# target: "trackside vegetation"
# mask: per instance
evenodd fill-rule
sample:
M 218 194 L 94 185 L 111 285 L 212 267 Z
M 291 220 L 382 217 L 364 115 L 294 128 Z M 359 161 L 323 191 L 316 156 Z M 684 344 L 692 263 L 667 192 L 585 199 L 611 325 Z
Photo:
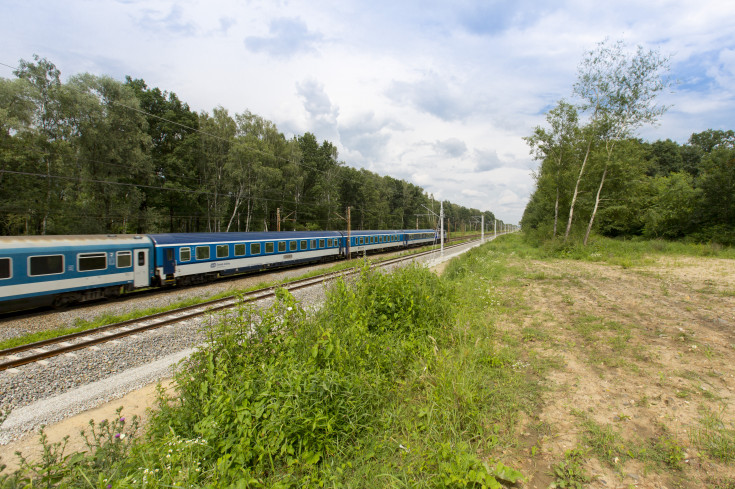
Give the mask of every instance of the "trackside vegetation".
M 143 80 L 128 76 L 125 81 L 86 73 L 73 75 L 64 80 L 59 69 L 49 60 L 35 55 L 33 60 L 20 60 L 12 78 L 0 78 L 0 164 L 3 170 L 0 182 L 0 235 L 80 234 L 343 229 L 346 206 L 351 208 L 351 229 L 393 229 L 437 227 L 435 218 L 427 216 L 425 206 L 438 213 L 439 205 L 424 189 L 409 182 L 355 168 L 340 159 L 335 143 L 318 140 L 312 132 L 287 138 L 273 122 L 247 110 L 236 114 L 221 106 L 196 113 L 173 92 L 149 86 Z M 473 217 L 483 214 L 489 224 L 495 214 L 444 201 L 444 211 L 454 230 L 476 229 Z
M 473 252 L 439 276 L 422 267 L 412 266 L 387 274 L 363 269 L 359 279 L 334 285 L 319 312 L 306 311 L 283 289 L 271 309 L 259 312 L 246 307 L 215 322 L 203 347 L 178 368 L 175 393 L 169 397 L 161 389 L 158 406 L 143 434 L 137 434 L 124 414 L 93 428 L 104 435 L 93 438 L 85 453 L 67 455 L 61 445 L 42 440 L 46 453 L 40 462 L 25 461 L 18 472 L 4 475 L 0 487 L 457 487 L 502 487 L 522 480 L 522 473 L 498 455 L 513 442 L 516 423 L 523 412 L 531 412 L 538 401 L 537 372 L 519 359 L 517 351 L 503 346 L 493 332 L 492 318 L 504 302 L 481 282 L 502 273 L 500 265 L 484 258 L 483 252 Z
M 245 307 L 225 317 L 213 318 L 206 344 L 178 368 L 175 393 L 159 392 L 158 407 L 144 428 L 124 412 L 85 429 L 86 451 L 66 454 L 65 442 L 53 443 L 41 433 L 43 452 L 38 460 L 22 459 L 18 472 L 0 472 L 0 488 L 31 487 L 157 488 L 166 487 L 343 487 L 510 488 L 528 484 L 555 488 L 648 483 L 671 487 L 734 487 L 735 433 L 724 382 L 732 373 L 732 346 L 705 337 L 719 323 L 713 315 L 732 298 L 730 282 L 717 284 L 711 274 L 696 282 L 676 284 L 660 274 L 663 263 L 677 263 L 682 272 L 695 261 L 723 267 L 735 254 L 731 247 L 676 242 L 611 239 L 593 235 L 588 243 L 535 242 L 527 236 L 516 234 L 499 238 L 450 262 L 440 277 L 421 267 L 408 267 L 389 275 L 364 269 L 359 278 L 333 286 L 320 310 L 306 310 L 284 290 L 270 309 L 261 312 Z M 666 303 L 674 323 L 650 323 L 651 311 L 663 314 L 659 304 Z M 618 308 L 618 294 L 628 293 L 635 299 Z M 586 300 L 590 290 L 600 290 L 593 307 Z

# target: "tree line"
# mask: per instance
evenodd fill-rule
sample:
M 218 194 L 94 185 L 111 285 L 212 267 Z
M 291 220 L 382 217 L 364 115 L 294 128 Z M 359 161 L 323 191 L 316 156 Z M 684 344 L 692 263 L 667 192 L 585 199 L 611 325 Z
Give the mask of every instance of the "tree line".
M 346 229 L 346 207 L 351 207 L 352 229 L 437 228 L 440 202 L 412 183 L 349 166 L 339 160 L 336 146 L 328 141 L 320 141 L 310 132 L 287 139 L 272 122 L 248 111 L 232 115 L 222 106 L 196 113 L 174 93 L 148 87 L 144 80 L 127 77 L 124 83 L 106 76 L 79 74 L 62 83 L 60 71 L 49 60 L 35 56 L 32 62 L 21 60 L 12 79 L 0 79 L 0 235 L 250 231 Z M 490 226 L 495 215 L 444 201 L 444 211 L 453 230 L 478 230 L 480 214 Z
M 668 60 L 656 51 L 628 50 L 624 44 L 604 41 L 582 59 L 573 92 L 579 103 L 560 100 L 546 115 L 546 125 L 537 127 L 526 140 L 540 165 L 535 174 L 536 187 L 524 212 L 521 226 L 538 239 L 581 239 L 586 244 L 593 230 L 607 236 L 641 236 L 649 238 L 683 239 L 735 244 L 735 133 L 731 130 L 709 129 L 692 135 L 684 145 L 669 140 L 650 143 L 636 137 L 636 131 L 642 126 L 656 123 L 667 107 L 657 102 L 657 96 L 672 85 L 666 77 Z

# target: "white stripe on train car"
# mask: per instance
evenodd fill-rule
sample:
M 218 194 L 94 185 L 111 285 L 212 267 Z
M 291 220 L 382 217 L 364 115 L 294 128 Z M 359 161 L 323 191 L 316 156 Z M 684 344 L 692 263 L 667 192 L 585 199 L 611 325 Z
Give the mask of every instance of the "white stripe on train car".
M 75 290 L 94 287 L 114 285 L 120 285 L 132 282 L 134 275 L 132 271 L 125 273 L 108 274 L 70 279 L 43 281 L 43 282 L 27 283 L 0 287 L 0 298 L 18 298 L 27 297 L 43 293 L 59 292 Z
M 205 262 L 181 263 L 177 264 L 175 275 L 177 277 L 207 273 L 225 271 L 233 269 L 243 268 L 283 263 L 298 260 L 304 260 L 313 259 L 330 256 L 338 256 L 339 252 L 339 248 L 332 248 L 330 249 L 324 249 L 308 251 L 298 251 L 283 253 L 277 253 L 265 255 L 259 255 L 243 258 L 236 258 Z

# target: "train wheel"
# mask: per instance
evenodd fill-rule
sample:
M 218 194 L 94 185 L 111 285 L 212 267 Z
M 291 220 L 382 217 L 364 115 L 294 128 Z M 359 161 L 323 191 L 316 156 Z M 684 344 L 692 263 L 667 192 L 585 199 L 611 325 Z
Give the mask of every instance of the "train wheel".
M 75 298 L 71 295 L 68 294 L 64 295 L 60 295 L 55 297 L 51 307 L 55 308 L 62 308 L 67 306 L 75 302 Z

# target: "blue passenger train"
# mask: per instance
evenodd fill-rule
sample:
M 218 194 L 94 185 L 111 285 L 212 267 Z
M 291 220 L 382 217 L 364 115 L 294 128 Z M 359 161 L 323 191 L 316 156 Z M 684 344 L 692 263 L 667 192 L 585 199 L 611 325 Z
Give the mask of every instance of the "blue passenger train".
M 438 232 L 430 229 L 417 230 L 354 231 L 349 233 L 341 231 L 217 233 L 176 233 L 136 235 L 40 236 L 0 237 L 0 313 L 51 305 L 57 307 L 79 302 L 116 296 L 133 289 L 208 282 L 222 276 L 310 262 L 336 260 L 372 251 L 397 249 L 434 243 L 439 239 Z

